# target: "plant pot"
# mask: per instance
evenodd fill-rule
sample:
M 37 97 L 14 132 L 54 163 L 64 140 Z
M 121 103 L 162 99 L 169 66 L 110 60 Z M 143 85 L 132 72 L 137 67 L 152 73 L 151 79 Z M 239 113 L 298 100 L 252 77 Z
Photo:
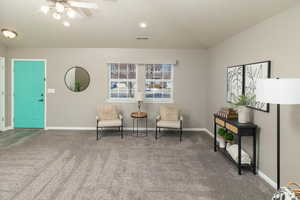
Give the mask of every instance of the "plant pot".
M 218 136 L 219 147 L 221 148 L 225 148 L 226 144 L 225 146 L 225 141 L 224 137 L 220 136 Z
M 251 111 L 248 107 L 244 106 L 240 106 L 242 107 L 239 107 L 238 112 L 238 122 L 241 123 L 247 123 L 251 121 L 250 119 L 250 115 Z

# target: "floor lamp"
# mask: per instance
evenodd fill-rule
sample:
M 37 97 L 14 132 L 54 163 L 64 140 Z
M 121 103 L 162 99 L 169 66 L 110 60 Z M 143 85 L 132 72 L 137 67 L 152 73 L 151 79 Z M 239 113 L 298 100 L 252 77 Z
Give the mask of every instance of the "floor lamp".
M 256 101 L 261 102 L 273 104 L 277 104 L 277 189 L 281 188 L 280 187 L 280 105 L 283 104 L 287 105 L 300 104 L 300 79 L 282 79 L 276 78 L 278 79 L 261 79 L 257 81 L 256 88 Z

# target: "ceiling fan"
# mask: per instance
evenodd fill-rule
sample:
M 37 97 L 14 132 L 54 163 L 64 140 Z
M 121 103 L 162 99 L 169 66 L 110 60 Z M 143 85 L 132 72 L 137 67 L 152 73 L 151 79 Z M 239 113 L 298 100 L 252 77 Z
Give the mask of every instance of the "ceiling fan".
M 54 19 L 59 20 L 63 19 L 66 20 L 62 23 L 66 26 L 70 26 L 70 24 L 66 19 L 74 18 L 79 17 L 89 17 L 93 15 L 92 9 L 93 10 L 94 10 L 98 9 L 98 5 L 95 1 L 81 0 L 47 0 L 48 4 L 47 6 L 43 6 L 41 7 L 41 11 L 45 14 L 51 13 Z

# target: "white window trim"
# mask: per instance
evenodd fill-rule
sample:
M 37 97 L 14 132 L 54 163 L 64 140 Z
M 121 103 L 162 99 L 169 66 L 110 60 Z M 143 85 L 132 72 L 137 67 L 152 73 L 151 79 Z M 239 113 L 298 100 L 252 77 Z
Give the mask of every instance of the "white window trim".
M 154 99 L 156 98 L 146 99 L 145 97 L 144 102 L 145 103 L 172 103 L 176 102 L 174 100 L 174 66 L 175 65 L 171 64 L 172 65 L 171 70 L 171 80 L 170 78 L 171 86 L 171 94 L 170 92 L 171 97 L 166 99 L 167 98 L 158 98 Z M 145 67 L 144 82 L 144 86 L 145 88 L 146 80 L 146 69 Z M 144 67 L 146 65 L 145 63 Z M 157 80 L 156 78 L 155 80 Z
M 137 64 L 133 63 L 127 63 L 123 62 L 125 63 L 107 63 L 108 71 L 108 86 L 107 97 L 106 102 L 111 103 L 136 103 L 135 98 L 111 98 L 111 82 L 114 80 L 120 81 L 125 80 L 123 81 L 128 81 L 128 79 L 111 79 L 111 64 L 131 64 L 135 65 L 135 69 L 136 75 L 135 79 L 131 79 L 134 80 L 135 80 L 136 88 L 137 91 L 138 89 L 138 68 Z
M 133 64 L 135 65 L 136 75 L 135 79 L 136 87 L 136 91 L 139 91 L 139 78 L 143 78 L 144 92 L 145 93 L 146 73 L 146 64 L 142 64 L 128 63 L 123 62 L 119 63 L 107 63 L 108 71 L 108 88 L 106 102 L 109 103 L 136 103 L 136 102 L 135 98 L 111 98 L 111 81 L 114 79 L 111 79 L 111 69 L 110 64 Z M 175 103 L 174 96 L 174 76 L 175 72 L 174 68 L 174 64 L 170 64 L 172 65 L 171 78 L 170 80 L 171 84 L 171 94 L 170 92 L 171 97 L 166 99 L 162 98 L 158 99 L 152 98 L 154 99 L 146 99 L 145 97 L 143 103 L 152 104 L 171 104 Z M 144 73 L 143 77 L 139 77 L 139 69 L 140 67 L 144 67 Z M 115 79 L 119 81 L 123 79 Z M 125 82 L 125 80 L 127 81 L 129 79 L 124 79 Z

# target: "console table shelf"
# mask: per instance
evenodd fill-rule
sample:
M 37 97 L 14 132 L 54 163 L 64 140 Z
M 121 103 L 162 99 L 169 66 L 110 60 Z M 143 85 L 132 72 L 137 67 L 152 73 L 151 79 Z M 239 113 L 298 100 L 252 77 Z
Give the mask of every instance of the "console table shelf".
M 220 150 L 223 154 L 237 165 L 239 175 L 241 175 L 241 172 L 242 168 L 248 168 L 252 169 L 253 173 L 256 174 L 256 133 L 257 125 L 256 125 L 252 123 L 239 123 L 236 118 L 235 120 L 228 119 L 221 117 L 216 114 L 214 114 L 214 149 L 215 153 L 218 149 L 217 148 L 217 126 L 221 127 L 237 136 L 238 142 L 238 161 L 236 162 L 229 154 L 224 148 L 224 150 L 220 149 Z M 242 164 L 241 162 L 242 138 L 243 137 L 246 136 L 252 136 L 253 138 L 253 150 L 252 161 L 251 165 L 247 164 Z

